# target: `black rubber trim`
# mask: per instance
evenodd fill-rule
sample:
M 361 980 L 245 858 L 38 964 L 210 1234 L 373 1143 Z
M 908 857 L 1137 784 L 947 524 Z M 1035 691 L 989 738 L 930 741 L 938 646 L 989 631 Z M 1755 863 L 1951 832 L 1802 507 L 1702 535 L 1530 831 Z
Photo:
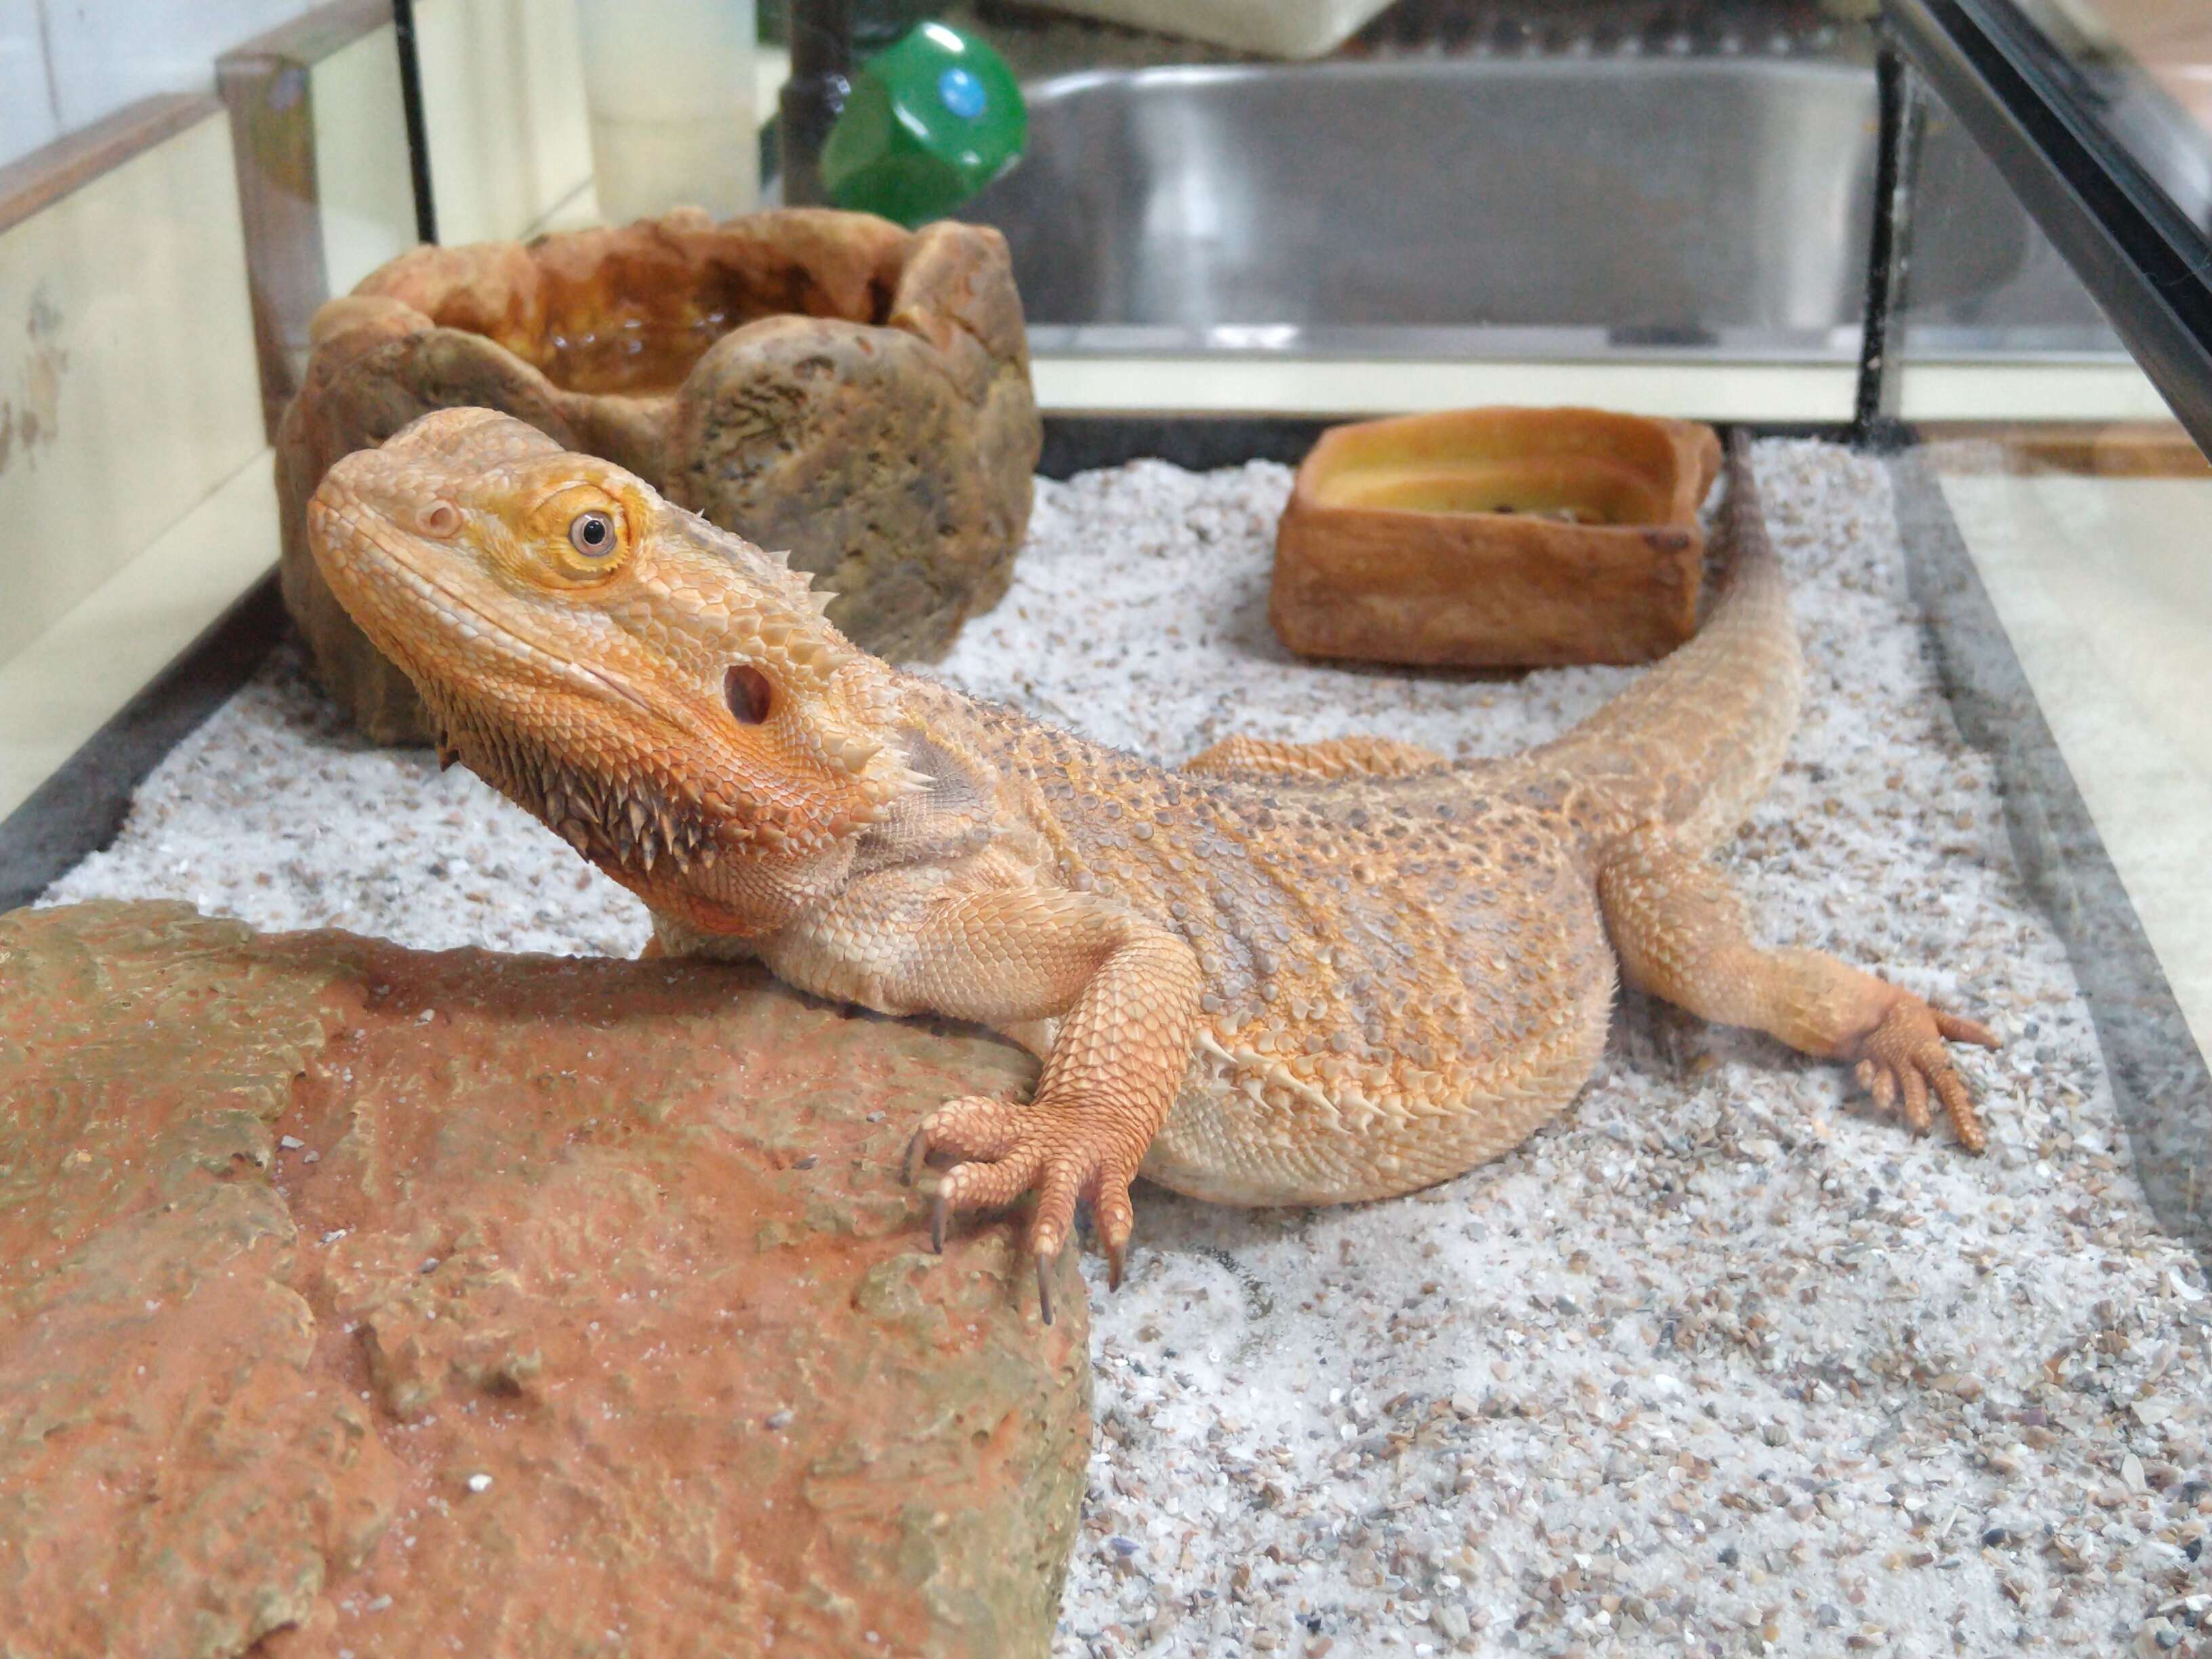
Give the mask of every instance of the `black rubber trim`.
M 1909 301 L 1908 276 L 1921 124 L 1917 92 L 1910 72 L 1897 49 L 1885 43 L 1877 58 L 1879 143 L 1852 437 L 1859 447 L 1888 451 L 1903 447 L 1911 436 L 1899 417 L 1901 391 L 1902 313 Z
M 1123 465 L 1139 459 L 1156 459 L 1195 471 L 1261 460 L 1296 466 L 1334 422 L 1307 417 L 1229 415 L 1225 416 L 1047 416 L 1043 422 L 1043 446 L 1037 471 L 1048 477 L 1063 481 L 1081 471 Z M 1839 423 L 1818 422 L 1759 422 L 1753 429 L 1759 436 L 1817 437 L 1832 441 L 1848 441 L 1851 429 Z
M 413 0 L 392 0 L 403 112 L 410 157 L 410 177 L 418 241 L 430 245 L 438 242 L 437 225 Z
M 1158 459 L 1193 471 L 1204 471 L 1261 459 L 1296 465 L 1332 422 L 1312 418 L 1240 416 L 1048 416 L 1043 422 L 1043 449 L 1036 470 L 1048 477 L 1065 480 L 1077 472 L 1121 465 L 1142 458 Z

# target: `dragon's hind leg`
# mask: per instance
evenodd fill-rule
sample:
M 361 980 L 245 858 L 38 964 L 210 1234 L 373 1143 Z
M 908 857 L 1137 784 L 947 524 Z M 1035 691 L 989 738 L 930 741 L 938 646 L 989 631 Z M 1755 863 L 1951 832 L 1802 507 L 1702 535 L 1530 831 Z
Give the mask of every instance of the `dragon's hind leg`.
M 1952 1064 L 1946 1040 L 1997 1047 L 1996 1035 L 1973 1021 L 1936 1010 L 1918 998 L 1821 951 L 1760 949 L 1748 936 L 1739 901 L 1711 864 L 1672 845 L 1660 831 L 1634 832 L 1609 850 L 1599 870 L 1599 894 L 1605 920 L 1628 983 L 1711 1020 L 1764 1030 L 1804 1053 L 1856 1062 L 1854 1076 L 1886 1110 L 1901 1101 L 1905 1117 L 1917 1131 L 1929 1127 L 1930 1091 L 1949 1116 L 1960 1140 L 1971 1150 L 1982 1151 L 1987 1138 L 1970 1092 Z

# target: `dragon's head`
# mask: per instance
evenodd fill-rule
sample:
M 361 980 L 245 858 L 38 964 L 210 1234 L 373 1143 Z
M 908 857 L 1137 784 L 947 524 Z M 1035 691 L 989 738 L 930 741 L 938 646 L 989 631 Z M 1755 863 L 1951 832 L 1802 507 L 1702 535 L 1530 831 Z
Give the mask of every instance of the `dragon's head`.
M 422 416 L 376 449 L 350 453 L 331 468 L 308 506 L 309 543 L 330 587 L 375 645 L 408 674 L 445 730 L 444 746 L 621 879 L 639 887 L 720 860 L 813 858 L 851 839 L 913 783 L 896 744 L 885 745 L 896 694 L 887 666 L 853 647 L 821 614 L 828 599 L 781 560 L 670 503 L 620 466 L 568 451 L 525 422 L 485 409 L 453 409 Z

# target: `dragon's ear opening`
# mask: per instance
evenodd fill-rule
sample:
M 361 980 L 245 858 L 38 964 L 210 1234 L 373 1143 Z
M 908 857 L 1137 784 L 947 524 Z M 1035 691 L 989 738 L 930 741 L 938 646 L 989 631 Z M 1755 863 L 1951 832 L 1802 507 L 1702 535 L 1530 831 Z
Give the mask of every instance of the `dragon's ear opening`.
M 768 718 L 773 704 L 773 687 L 764 672 L 748 664 L 732 664 L 725 675 L 725 700 L 732 715 L 741 726 L 757 726 Z

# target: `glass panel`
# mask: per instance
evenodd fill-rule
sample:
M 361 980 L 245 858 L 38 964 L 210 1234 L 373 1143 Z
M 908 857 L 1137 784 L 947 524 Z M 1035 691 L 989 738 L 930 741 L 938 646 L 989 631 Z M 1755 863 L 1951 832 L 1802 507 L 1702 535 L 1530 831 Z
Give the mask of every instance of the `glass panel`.
M 2021 0 L 2021 9 L 2069 70 L 2075 88 L 2138 167 L 2155 180 L 2182 214 L 2200 228 L 2212 228 L 2212 9 L 2197 0 Z
M 1924 103 L 1896 344 L 1914 447 L 1847 443 L 1883 149 L 1869 0 L 1077 0 L 956 6 L 1029 87 L 1029 159 L 961 216 L 1004 225 L 1018 263 L 1046 457 L 1035 480 L 1018 313 L 988 236 L 782 216 L 754 248 L 687 223 L 421 258 L 381 296 L 317 308 L 413 239 L 416 160 L 457 245 L 618 216 L 569 0 L 420 0 L 414 151 L 388 7 L 339 0 L 338 12 L 227 60 L 232 129 L 206 113 L 11 228 L 0 269 L 0 509 L 12 506 L 0 730 L 97 733 L 18 822 L 17 847 L 109 839 L 0 929 L 0 1617 L 6 1652 L 64 1652 L 103 1608 L 298 1620 L 290 1650 L 483 1651 L 491 1627 L 661 1651 L 1045 1650 L 1065 1655 L 2122 1654 L 2211 1659 L 2212 1304 L 2191 1252 L 2212 1246 L 2212 466 L 2170 419 L 2094 298 L 1968 131 L 1995 102 Z M 1015 1212 L 956 1220 L 933 1257 L 928 1196 L 896 1184 L 906 1136 L 943 1097 L 1024 1088 L 1027 1061 L 935 1022 L 846 1018 L 767 975 L 889 1008 L 975 1015 L 1062 1057 L 1035 1114 L 956 1113 L 979 1167 L 1034 1128 L 1117 1181 L 1164 1112 L 1127 1263 L 1091 1258 L 1044 1332 Z M 2209 0 L 1940 0 L 2057 43 L 2037 60 L 2207 225 Z M 145 0 L 0 0 L 0 52 L 25 97 L 0 139 L 59 121 L 68 36 L 94 38 L 119 88 L 191 31 Z M 1571 402 L 1738 422 L 1769 537 L 1722 502 L 1698 534 L 1716 434 L 1556 409 L 1320 437 L 1346 410 Z M 2004 1044 L 1954 1052 L 1988 1132 L 1906 1133 L 1939 1044 L 1984 1020 Z M 709 523 L 828 571 L 854 647 L 929 661 L 881 679 L 820 623 L 785 568 Z M 1292 44 L 1297 18 L 1357 31 L 1303 62 L 1091 21 L 1108 11 Z M 666 511 L 550 444 L 597 447 L 701 514 Z M 855 58 L 935 8 L 852 0 Z M 407 413 L 481 398 L 527 411 L 544 442 L 462 410 L 401 437 Z M 286 577 L 152 676 L 283 545 Z M 731 35 L 705 112 L 749 146 Z M 1004 1404 L 951 1382 L 971 1361 L 1026 1395 Z M 69 903 L 186 899 L 215 921 Z M 287 15 L 305 0 L 219 0 L 210 16 Z M 432 700 L 343 621 L 346 596 Z M 669 102 L 665 76 L 599 112 Z
M 1896 412 L 1908 422 L 2160 420 L 2167 415 L 2164 401 L 2132 359 L 2096 301 L 2021 203 L 1940 94 L 1918 81 L 1920 125 L 1902 301 L 1891 323 L 1900 381 Z
M 2203 557 L 2203 526 L 2212 518 L 2212 467 L 2175 422 L 1996 428 L 1932 441 L 1899 466 L 1900 519 L 1962 729 L 1998 759 L 2014 852 L 2025 877 L 2063 935 L 2090 1005 L 2145 1189 L 2163 1223 L 2203 1250 L 2212 1239 L 2212 1095 L 2203 1058 L 2212 1038 L 2212 562 Z

